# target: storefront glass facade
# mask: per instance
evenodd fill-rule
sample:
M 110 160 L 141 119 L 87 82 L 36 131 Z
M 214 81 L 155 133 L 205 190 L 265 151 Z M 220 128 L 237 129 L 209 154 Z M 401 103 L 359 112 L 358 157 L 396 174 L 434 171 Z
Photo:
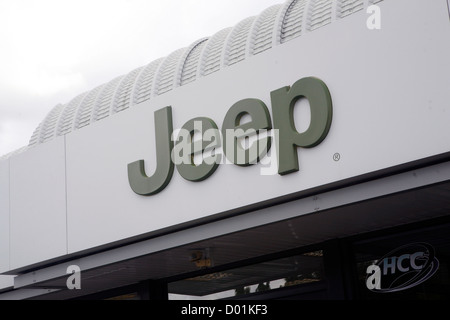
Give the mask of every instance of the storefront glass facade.
M 267 293 L 274 290 L 297 286 L 301 286 L 314 284 L 318 285 L 322 284 L 324 280 L 323 259 L 323 252 L 320 250 L 297 255 L 253 264 L 181 280 L 169 284 L 169 299 L 202 299 L 241 298 L 247 295 Z
M 286 256 L 276 258 L 272 255 L 259 262 L 241 262 L 241 265 L 230 268 L 223 267 L 214 273 L 206 269 L 198 275 L 168 282 L 168 300 L 210 300 L 223 299 L 242 300 L 251 299 L 266 300 L 277 299 L 300 300 L 308 299 L 319 300 L 343 300 L 347 299 L 358 300 L 445 300 L 450 298 L 450 274 L 449 270 L 450 254 L 450 221 L 440 219 L 432 223 L 416 224 L 388 229 L 344 239 L 335 239 L 316 246 L 311 250 L 300 249 L 278 254 Z

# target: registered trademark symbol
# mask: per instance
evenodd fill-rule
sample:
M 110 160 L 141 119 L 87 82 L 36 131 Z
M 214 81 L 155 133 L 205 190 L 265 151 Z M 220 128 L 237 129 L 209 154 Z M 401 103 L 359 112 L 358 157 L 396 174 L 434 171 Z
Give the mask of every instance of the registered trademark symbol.
M 333 156 L 333 160 L 335 161 L 339 161 L 340 159 L 340 154 L 339 153 L 335 153 Z

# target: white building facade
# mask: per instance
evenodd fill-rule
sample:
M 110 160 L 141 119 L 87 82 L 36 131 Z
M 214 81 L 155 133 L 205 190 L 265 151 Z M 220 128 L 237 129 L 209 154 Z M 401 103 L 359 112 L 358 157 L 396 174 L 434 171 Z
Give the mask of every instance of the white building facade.
M 425 298 L 448 299 L 450 295 L 450 201 L 450 143 L 445 132 L 450 131 L 450 15 L 447 0 L 288 0 L 168 55 L 54 107 L 31 136 L 29 145 L 0 159 L 0 299 L 356 299 Z

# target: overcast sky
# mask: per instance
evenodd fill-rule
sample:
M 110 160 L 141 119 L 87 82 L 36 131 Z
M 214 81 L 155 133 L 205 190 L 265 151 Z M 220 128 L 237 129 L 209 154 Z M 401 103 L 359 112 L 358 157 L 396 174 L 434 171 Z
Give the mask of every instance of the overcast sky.
M 59 103 L 66 103 L 79 94 L 85 92 L 161 57 L 165 57 L 177 49 L 189 46 L 193 42 L 201 38 L 210 36 L 222 29 L 233 26 L 243 19 L 256 15 L 272 5 L 285 2 L 282 0 L 166 0 L 162 1 L 146 0 L 0 0 L 0 156 L 27 145 L 34 130 L 52 108 Z

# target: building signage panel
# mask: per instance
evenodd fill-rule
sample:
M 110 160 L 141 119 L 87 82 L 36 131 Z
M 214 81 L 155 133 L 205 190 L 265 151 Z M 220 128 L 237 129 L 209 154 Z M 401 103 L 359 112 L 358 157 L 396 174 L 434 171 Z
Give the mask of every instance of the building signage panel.
M 66 160 L 68 253 L 75 252 L 154 232 L 186 223 L 205 221 L 215 216 L 252 210 L 268 202 L 272 204 L 288 198 L 300 197 L 345 180 L 372 174 L 420 160 L 449 153 L 450 126 L 448 79 L 448 64 L 442 64 L 450 54 L 450 42 L 441 41 L 443 33 L 448 33 L 448 19 L 431 19 L 434 15 L 423 16 L 421 1 L 403 1 L 412 13 L 406 17 L 402 5 L 394 1 L 385 2 L 382 30 L 369 30 L 366 26 L 366 15 L 355 15 L 272 48 L 160 95 L 155 94 L 148 100 L 66 135 Z M 305 81 L 318 85 L 322 93 L 318 95 L 323 101 L 318 103 L 305 87 Z M 442 6 L 434 2 L 426 9 L 442 15 Z M 248 143 L 241 162 L 238 158 L 241 143 Z M 199 160 L 196 156 L 197 151 L 211 152 Z M 247 129 L 253 129 L 254 133 L 246 142 Z M 429 20 L 414 24 L 411 20 L 420 18 Z M 202 139 L 196 141 L 196 132 L 202 134 Z M 234 135 L 230 138 L 226 133 L 231 129 Z
M 141 195 L 151 195 L 159 192 L 166 187 L 172 176 L 175 164 L 182 177 L 190 181 L 201 181 L 209 177 L 216 169 L 222 158 L 223 154 L 218 154 L 218 149 L 222 146 L 223 153 L 233 164 L 244 166 L 255 164 L 266 155 L 271 143 L 271 137 L 265 137 L 253 142 L 251 147 L 244 148 L 238 140 L 248 138 L 257 134 L 262 130 L 272 129 L 270 114 L 263 101 L 256 99 L 244 99 L 235 103 L 227 112 L 222 125 L 222 137 L 215 122 L 208 118 L 198 117 L 190 120 L 184 124 L 176 139 L 177 143 L 174 148 L 173 141 L 172 108 L 168 107 L 155 111 L 156 164 L 156 172 L 150 178 L 145 172 L 144 160 L 139 160 L 128 164 L 128 176 L 130 185 L 134 192 Z M 292 87 L 284 87 L 271 92 L 274 123 L 274 131 L 278 170 L 278 174 L 283 175 L 294 172 L 299 170 L 297 147 L 304 148 L 314 147 L 324 140 L 330 128 L 332 119 L 332 100 L 326 84 L 317 78 L 309 77 L 298 80 Z M 297 131 L 294 121 L 294 108 L 297 101 L 302 98 L 307 99 L 310 105 L 310 123 L 307 130 L 301 133 Z M 213 155 L 202 159 L 201 164 L 195 164 L 193 155 L 197 152 L 201 157 L 209 147 Z M 197 128 L 200 128 L 201 140 L 196 142 L 192 139 Z M 244 115 L 250 115 L 251 121 L 244 124 L 239 123 Z

